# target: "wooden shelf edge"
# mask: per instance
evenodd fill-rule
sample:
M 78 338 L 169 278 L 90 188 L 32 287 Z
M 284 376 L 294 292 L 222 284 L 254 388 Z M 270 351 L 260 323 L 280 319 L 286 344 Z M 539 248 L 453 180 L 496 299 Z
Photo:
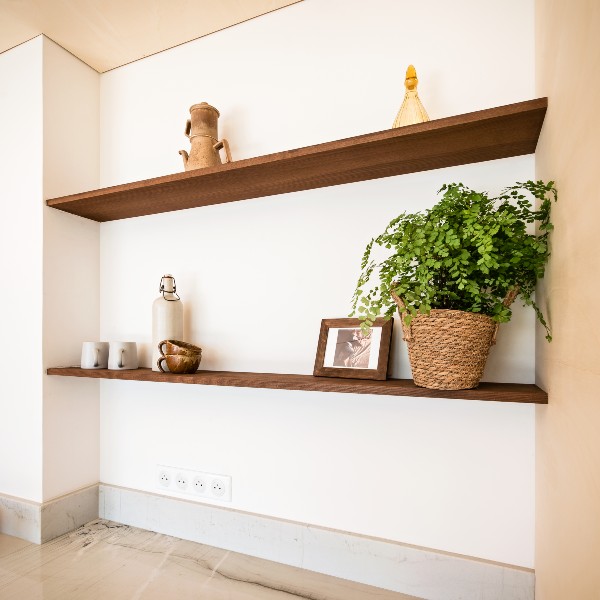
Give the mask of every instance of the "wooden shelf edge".
M 497 383 L 482 382 L 478 388 L 457 391 L 435 390 L 415 386 L 412 380 L 400 379 L 390 379 L 383 381 L 319 377 L 307 375 L 216 371 L 199 371 L 193 374 L 183 375 L 155 372 L 147 368 L 120 371 L 104 369 L 82 369 L 78 367 L 59 367 L 47 369 L 47 374 L 51 375 L 103 379 L 176 383 L 269 389 L 347 393 L 438 398 L 524 403 L 548 404 L 548 394 L 533 384 Z
M 178 173 L 47 200 L 48 206 L 100 222 L 128 218 L 336 185 L 526 154 L 534 153 L 547 107 L 547 97 L 440 119 L 396 129 L 391 129 L 297 149 L 236 161 L 220 166 Z

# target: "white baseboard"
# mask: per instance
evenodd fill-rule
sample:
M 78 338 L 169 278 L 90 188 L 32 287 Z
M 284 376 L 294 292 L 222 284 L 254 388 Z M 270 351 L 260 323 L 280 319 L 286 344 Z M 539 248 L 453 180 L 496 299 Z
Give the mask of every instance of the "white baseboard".
M 45 503 L 37 503 L 15 497 L 0 495 L 0 533 L 15 536 L 37 544 L 43 543 L 69 532 L 86 523 L 98 518 L 99 500 L 99 485 L 95 484 L 68 494 Z
M 211 505 L 140 491 L 100 484 L 99 514 L 101 518 L 184 539 L 399 592 L 427 600 L 534 600 L 534 574 L 531 570 L 495 563 L 314 526 L 251 514 Z

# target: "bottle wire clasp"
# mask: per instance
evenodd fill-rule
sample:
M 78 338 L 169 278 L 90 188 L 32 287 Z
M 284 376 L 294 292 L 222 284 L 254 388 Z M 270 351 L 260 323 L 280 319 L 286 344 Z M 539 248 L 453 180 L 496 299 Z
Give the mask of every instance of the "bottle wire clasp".
M 176 282 L 174 277 L 170 275 L 166 275 L 161 278 L 159 289 L 159 292 L 162 293 L 163 297 L 166 301 L 177 301 L 181 299 L 176 292 Z M 168 292 L 165 290 L 165 286 L 163 282 L 164 279 L 172 279 L 173 282 L 172 287 L 172 292 Z M 164 295 L 167 293 L 171 293 L 177 297 L 175 299 L 171 298 L 168 298 Z

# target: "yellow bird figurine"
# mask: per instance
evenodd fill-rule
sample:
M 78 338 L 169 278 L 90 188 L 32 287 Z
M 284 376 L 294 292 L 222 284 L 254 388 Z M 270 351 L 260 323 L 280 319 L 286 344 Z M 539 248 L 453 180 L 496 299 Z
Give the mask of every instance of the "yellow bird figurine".
M 399 111 L 393 124 L 393 128 L 429 121 L 429 117 L 419 98 L 417 90 L 418 81 L 416 71 L 413 65 L 409 65 L 406 74 L 405 83 L 406 91 L 404 99 Z

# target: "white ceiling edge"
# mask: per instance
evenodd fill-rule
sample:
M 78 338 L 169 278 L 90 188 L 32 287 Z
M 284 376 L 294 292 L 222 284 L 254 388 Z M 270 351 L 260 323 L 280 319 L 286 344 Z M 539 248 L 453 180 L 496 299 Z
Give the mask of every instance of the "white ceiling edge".
M 100 73 L 113 69 L 296 3 L 303 0 L 102 0 L 0 0 L 0 54 L 41 34 L 45 35 Z

